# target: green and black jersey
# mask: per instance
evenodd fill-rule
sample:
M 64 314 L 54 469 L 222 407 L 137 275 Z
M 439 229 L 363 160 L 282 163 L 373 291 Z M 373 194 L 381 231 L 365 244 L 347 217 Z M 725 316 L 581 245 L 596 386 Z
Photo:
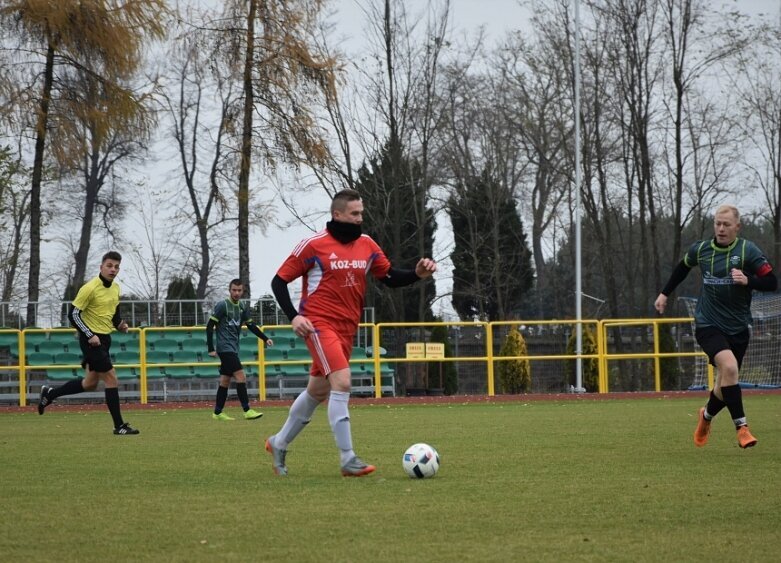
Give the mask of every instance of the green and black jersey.
M 752 289 L 748 286 L 735 284 L 731 276 L 731 269 L 738 269 L 751 276 L 761 276 L 766 274 L 771 268 L 767 259 L 759 248 L 751 241 L 738 237 L 727 247 L 719 247 L 713 239 L 698 241 L 689 248 L 683 260 L 684 264 L 690 268 L 699 266 L 702 278 L 702 288 L 695 312 L 695 322 L 698 327 L 713 326 L 728 334 L 736 334 L 745 330 L 752 321 L 750 307 L 752 296 Z
M 240 301 L 235 303 L 228 298 L 216 304 L 210 319 L 216 323 L 216 352 L 221 353 L 230 352 L 235 353 L 239 353 L 239 341 L 242 325 L 250 321 L 250 315 L 246 304 Z

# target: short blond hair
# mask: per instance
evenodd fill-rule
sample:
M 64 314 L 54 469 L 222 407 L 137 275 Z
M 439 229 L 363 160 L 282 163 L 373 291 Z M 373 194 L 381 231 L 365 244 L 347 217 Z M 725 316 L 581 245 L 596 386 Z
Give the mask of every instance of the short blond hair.
M 716 210 L 714 214 L 714 219 L 718 215 L 724 213 L 731 212 L 735 219 L 738 224 L 740 223 L 740 213 L 737 207 L 733 205 L 729 204 L 724 204 L 719 206 Z

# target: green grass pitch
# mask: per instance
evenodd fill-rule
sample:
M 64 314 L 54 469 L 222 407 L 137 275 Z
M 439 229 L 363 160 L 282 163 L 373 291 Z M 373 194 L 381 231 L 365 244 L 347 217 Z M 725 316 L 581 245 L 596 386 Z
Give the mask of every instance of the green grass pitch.
M 341 478 L 334 442 L 322 407 L 288 453 L 289 477 L 274 476 L 261 441 L 281 426 L 288 409 L 269 407 L 260 421 L 213 422 L 208 409 L 125 410 L 125 419 L 141 430 L 140 436 L 113 436 L 107 411 L 66 412 L 55 405 L 42 417 L 33 412 L 0 414 L 0 477 L 2 484 L 0 559 L 7 561 L 627 561 L 778 561 L 781 545 L 781 395 L 745 395 L 745 406 L 758 446 L 745 452 L 739 448 L 726 410 L 716 419 L 709 445 L 697 450 L 690 440 L 701 399 L 576 400 L 424 405 L 361 405 L 350 409 L 357 454 L 379 467 L 374 475 L 356 479 Z M 410 480 L 401 469 L 402 452 L 418 440 L 433 444 L 443 460 L 438 476 L 429 480 Z M 226 412 L 239 416 L 234 402 Z

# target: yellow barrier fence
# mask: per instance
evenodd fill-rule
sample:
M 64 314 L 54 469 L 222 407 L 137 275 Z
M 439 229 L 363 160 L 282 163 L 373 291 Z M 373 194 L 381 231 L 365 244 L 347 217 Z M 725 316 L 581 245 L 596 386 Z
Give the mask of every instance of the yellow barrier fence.
M 667 323 L 692 323 L 690 318 L 641 319 L 571 320 L 530 320 L 487 322 L 392 323 L 362 324 L 360 329 L 371 335 L 371 346 L 366 348 L 368 357 L 352 357 L 351 364 L 364 363 L 373 367 L 373 391 L 375 397 L 381 397 L 383 392 L 382 379 L 383 367 L 397 364 L 423 362 L 477 362 L 485 365 L 487 395 L 496 395 L 494 367 L 496 362 L 517 360 L 536 361 L 596 359 L 599 367 L 598 389 L 601 394 L 609 391 L 609 362 L 631 359 L 654 359 L 654 388 L 661 391 L 661 359 L 677 357 L 704 357 L 703 352 L 662 352 L 660 346 L 660 325 Z M 131 368 L 138 378 L 140 403 L 146 404 L 149 400 L 150 369 L 162 368 L 154 377 L 166 377 L 161 370 L 173 368 L 197 368 L 202 377 L 207 377 L 202 368 L 209 368 L 217 376 L 218 360 L 207 357 L 204 326 L 188 327 L 150 327 L 131 330 L 130 336 L 112 335 L 116 342 L 125 342 L 128 338 L 137 340 L 138 362 L 115 362 L 116 369 Z M 10 362 L 1 369 L 18 374 L 19 406 L 27 405 L 28 375 L 31 369 L 46 371 L 47 378 L 55 370 L 81 369 L 80 363 L 40 362 L 45 353 L 36 356 L 31 352 L 46 348 L 57 349 L 55 342 L 65 342 L 63 349 L 81 355 L 73 329 L 31 329 L 0 329 L 0 347 L 8 347 Z M 502 344 L 494 341 L 496 331 L 513 325 L 526 331 L 565 330 L 569 336 L 580 326 L 596 332 L 597 354 L 544 354 L 516 356 L 503 356 L 493 351 Z M 445 357 L 440 348 L 434 361 L 431 356 L 400 355 L 397 346 L 395 355 L 385 356 L 386 332 L 396 329 L 415 330 L 422 342 L 434 327 L 459 330 L 467 327 L 485 342 L 482 354 Z M 266 377 L 268 368 L 311 364 L 311 358 L 297 354 L 295 358 L 280 357 L 268 358 L 268 351 L 259 338 L 254 356 L 242 355 L 242 363 L 258 373 L 258 396 L 261 401 L 267 398 Z M 610 350 L 611 339 L 610 331 L 615 329 L 648 326 L 653 349 L 649 352 L 618 353 Z M 279 333 L 278 347 L 297 347 L 290 325 L 268 325 L 260 328 L 276 341 Z M 177 333 L 176 348 L 162 361 L 159 354 L 151 355 L 171 333 Z M 708 384 L 713 387 L 713 367 L 708 365 Z M 184 341 L 195 354 L 186 358 Z M 307 370 L 301 370 L 302 378 Z

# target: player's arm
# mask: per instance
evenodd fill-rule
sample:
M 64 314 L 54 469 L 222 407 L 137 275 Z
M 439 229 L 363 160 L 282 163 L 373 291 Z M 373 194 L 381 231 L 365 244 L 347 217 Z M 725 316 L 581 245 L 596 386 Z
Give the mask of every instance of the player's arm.
M 89 340 L 95 336 L 83 320 L 81 316 L 83 310 L 89 305 L 91 298 L 91 292 L 88 288 L 89 284 L 85 284 L 79 291 L 73 302 L 72 307 L 69 313 L 69 318 L 72 325 Z
M 381 283 L 390 288 L 396 288 L 410 285 L 421 279 L 416 273 L 414 269 L 399 269 L 391 267 L 385 277 L 380 278 Z
M 747 282 L 748 287 L 754 290 L 766 292 L 776 291 L 778 287 L 778 280 L 769 263 L 765 263 L 757 272 L 755 275 L 747 275 Z
M 302 338 L 306 338 L 308 334 L 314 332 L 314 326 L 309 319 L 299 313 L 293 305 L 288 288 L 288 282 L 277 274 L 272 280 L 272 291 L 279 306 L 290 321 L 296 335 Z
M 213 334 L 214 330 L 218 324 L 218 320 L 215 316 L 211 316 L 207 322 L 206 327 L 206 331 L 207 351 L 210 356 L 215 352 L 214 348 L 213 339 Z
M 288 286 L 288 282 L 283 279 L 277 274 L 272 280 L 271 285 L 272 291 L 279 306 L 291 322 L 299 313 L 293 305 Z
M 269 337 L 264 333 L 260 329 L 254 322 L 252 319 L 246 321 L 246 325 L 248 330 L 260 339 L 264 341 L 268 345 L 271 341 Z
M 114 314 L 112 318 L 112 325 L 119 331 L 123 332 L 127 332 L 128 326 L 126 322 L 122 318 L 120 314 L 120 308 L 118 303 L 117 305 Z
M 669 295 L 684 281 L 691 269 L 691 267 L 687 265 L 685 258 L 677 264 L 670 277 L 667 283 L 657 298 L 654 304 L 655 308 L 660 314 L 664 313 Z
M 207 349 L 208 355 L 214 357 L 216 354 L 213 342 L 213 334 L 214 330 L 227 315 L 227 311 L 224 299 L 216 304 L 208 321 L 206 327 Z
M 70 311 L 69 316 L 71 323 L 77 331 L 81 333 L 88 339 L 92 338 L 94 334 L 82 319 L 81 316 L 82 311 L 74 305 Z
M 250 316 L 249 308 L 242 308 L 241 315 L 241 321 L 248 329 L 252 333 L 260 339 L 263 340 L 266 345 L 272 345 L 273 343 L 268 336 L 264 334 L 254 322 Z
M 422 258 L 416 265 L 415 269 L 398 269 L 391 266 L 384 277 L 380 278 L 381 282 L 388 287 L 395 288 L 410 285 L 421 279 L 429 277 L 436 271 L 436 264 L 433 260 L 426 258 Z

